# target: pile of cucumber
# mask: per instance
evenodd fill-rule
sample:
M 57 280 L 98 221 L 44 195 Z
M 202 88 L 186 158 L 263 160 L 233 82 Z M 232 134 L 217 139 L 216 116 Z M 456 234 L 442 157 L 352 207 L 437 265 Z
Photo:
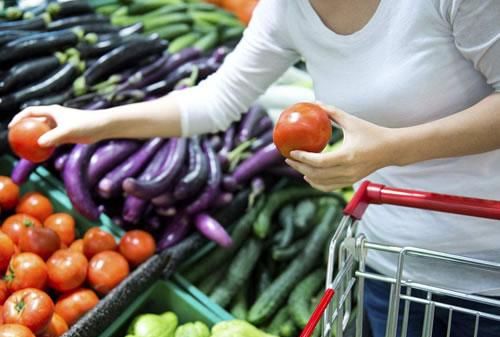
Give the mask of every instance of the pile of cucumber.
M 313 190 L 308 187 L 290 186 L 278 188 L 257 200 L 254 205 L 232 228 L 231 234 L 234 244 L 229 248 L 215 248 L 199 259 L 188 263 L 181 269 L 181 274 L 205 293 L 216 303 L 225 308 L 236 318 L 246 320 L 263 330 L 276 336 L 289 337 L 297 336 L 307 323 L 310 316 L 317 304 L 317 300 L 323 293 L 326 274 L 326 260 L 329 242 L 341 217 L 345 201 L 342 195 L 335 193 L 325 193 Z
M 211 4 L 198 1 L 178 0 L 136 0 L 131 2 L 120 0 L 90 0 L 91 4 L 95 6 L 98 13 L 110 16 L 113 25 L 126 26 L 141 23 L 144 28 L 144 32 L 148 34 L 157 34 L 162 38 L 170 41 L 169 52 L 176 52 L 183 48 L 197 46 L 201 48 L 238 41 L 241 37 L 245 26 L 231 13 Z

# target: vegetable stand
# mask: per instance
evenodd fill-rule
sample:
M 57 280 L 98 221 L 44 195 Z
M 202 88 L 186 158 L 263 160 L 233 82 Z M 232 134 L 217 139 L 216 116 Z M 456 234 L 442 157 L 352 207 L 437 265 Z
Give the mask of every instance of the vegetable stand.
M 391 285 L 386 333 L 385 337 L 395 337 L 399 330 L 404 337 L 408 329 L 410 305 L 419 304 L 425 306 L 425 314 L 422 329 L 422 337 L 431 337 L 433 332 L 434 316 L 436 310 L 445 310 L 448 314 L 446 336 L 453 336 L 452 320 L 457 313 L 473 318 L 475 323 L 470 335 L 477 336 L 480 325 L 486 321 L 500 322 L 500 300 L 489 297 L 469 294 L 450 285 L 438 285 L 423 281 L 409 279 L 406 275 L 405 268 L 411 258 L 423 258 L 432 263 L 441 263 L 441 266 L 456 265 L 464 269 L 500 271 L 500 264 L 492 262 L 413 247 L 400 247 L 370 242 L 361 234 L 356 235 L 356 226 L 370 204 L 377 205 L 382 204 L 415 208 L 430 211 L 435 211 L 500 220 L 500 201 L 478 199 L 393 188 L 367 181 L 362 184 L 352 200 L 344 211 L 344 216 L 331 241 L 325 292 L 311 319 L 302 333 L 300 337 L 310 337 L 323 316 L 322 336 L 343 336 L 351 315 L 355 312 L 356 322 L 356 336 L 363 336 L 363 301 L 365 280 L 377 280 Z M 394 276 L 382 276 L 366 270 L 366 259 L 368 252 L 374 250 L 392 254 L 397 258 L 398 266 Z M 446 296 L 457 299 L 485 305 L 484 311 L 473 310 L 461 305 L 447 303 L 447 299 L 440 299 L 439 296 Z M 352 304 L 356 300 L 358 304 L 357 310 L 352 310 Z M 398 323 L 402 318 L 402 325 L 398 328 Z M 425 294 L 419 297 L 418 292 Z

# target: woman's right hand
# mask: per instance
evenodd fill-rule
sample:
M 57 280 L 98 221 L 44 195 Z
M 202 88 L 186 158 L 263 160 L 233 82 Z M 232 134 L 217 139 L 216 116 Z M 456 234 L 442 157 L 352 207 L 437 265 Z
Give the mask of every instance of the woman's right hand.
M 81 110 L 55 105 L 41 106 L 29 107 L 17 114 L 9 124 L 9 128 L 25 118 L 36 118 L 43 119 L 51 127 L 51 131 L 47 132 L 39 138 L 38 142 L 40 146 L 45 147 L 55 146 L 67 143 L 93 143 L 103 139 L 106 133 L 106 128 L 108 121 L 107 114 L 99 110 Z

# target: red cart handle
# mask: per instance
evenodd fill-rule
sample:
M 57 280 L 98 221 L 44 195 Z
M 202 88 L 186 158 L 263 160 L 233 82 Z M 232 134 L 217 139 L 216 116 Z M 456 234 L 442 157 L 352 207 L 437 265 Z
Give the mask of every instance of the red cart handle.
M 404 189 L 391 188 L 381 184 L 376 184 L 365 180 L 360 187 L 344 210 L 344 214 L 348 215 L 357 219 L 361 219 L 369 204 L 388 204 L 451 213 L 500 220 L 500 201 L 481 199 L 449 195 L 426 192 Z
M 301 333 L 300 337 L 310 337 L 313 333 L 317 325 L 321 319 L 323 314 L 328 306 L 333 297 L 335 293 L 334 289 L 328 288 L 325 292 L 319 304 L 312 315 L 306 326 Z

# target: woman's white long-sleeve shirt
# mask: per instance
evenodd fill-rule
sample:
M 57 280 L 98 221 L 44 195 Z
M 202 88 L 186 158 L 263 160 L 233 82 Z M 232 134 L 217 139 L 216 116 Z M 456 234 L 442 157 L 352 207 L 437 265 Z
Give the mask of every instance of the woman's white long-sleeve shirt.
M 314 83 L 316 100 L 336 106 L 351 114 L 385 127 L 407 127 L 432 121 L 464 110 L 500 88 L 500 0 L 382 0 L 370 21 L 359 31 L 350 35 L 337 35 L 323 23 L 308 0 L 261 0 L 243 39 L 218 72 L 196 87 L 175 93 L 182 115 L 183 134 L 189 135 L 223 130 L 233 121 L 291 65 L 303 56 Z M 389 243 L 400 246 L 420 247 L 492 260 L 500 262 L 500 222 L 385 206 L 370 206 L 359 228 L 370 241 Z M 428 161 L 402 167 L 387 167 L 372 174 L 366 179 L 391 186 L 494 199 L 500 199 L 500 150 L 476 155 Z M 437 282 L 474 292 L 499 292 L 500 284 L 499 274 L 480 273 L 480 281 L 476 280 L 479 271 L 423 260 L 409 260 L 408 278 Z M 396 266 L 394 258 L 380 253 L 369 254 L 369 264 L 382 273 L 393 274 Z

